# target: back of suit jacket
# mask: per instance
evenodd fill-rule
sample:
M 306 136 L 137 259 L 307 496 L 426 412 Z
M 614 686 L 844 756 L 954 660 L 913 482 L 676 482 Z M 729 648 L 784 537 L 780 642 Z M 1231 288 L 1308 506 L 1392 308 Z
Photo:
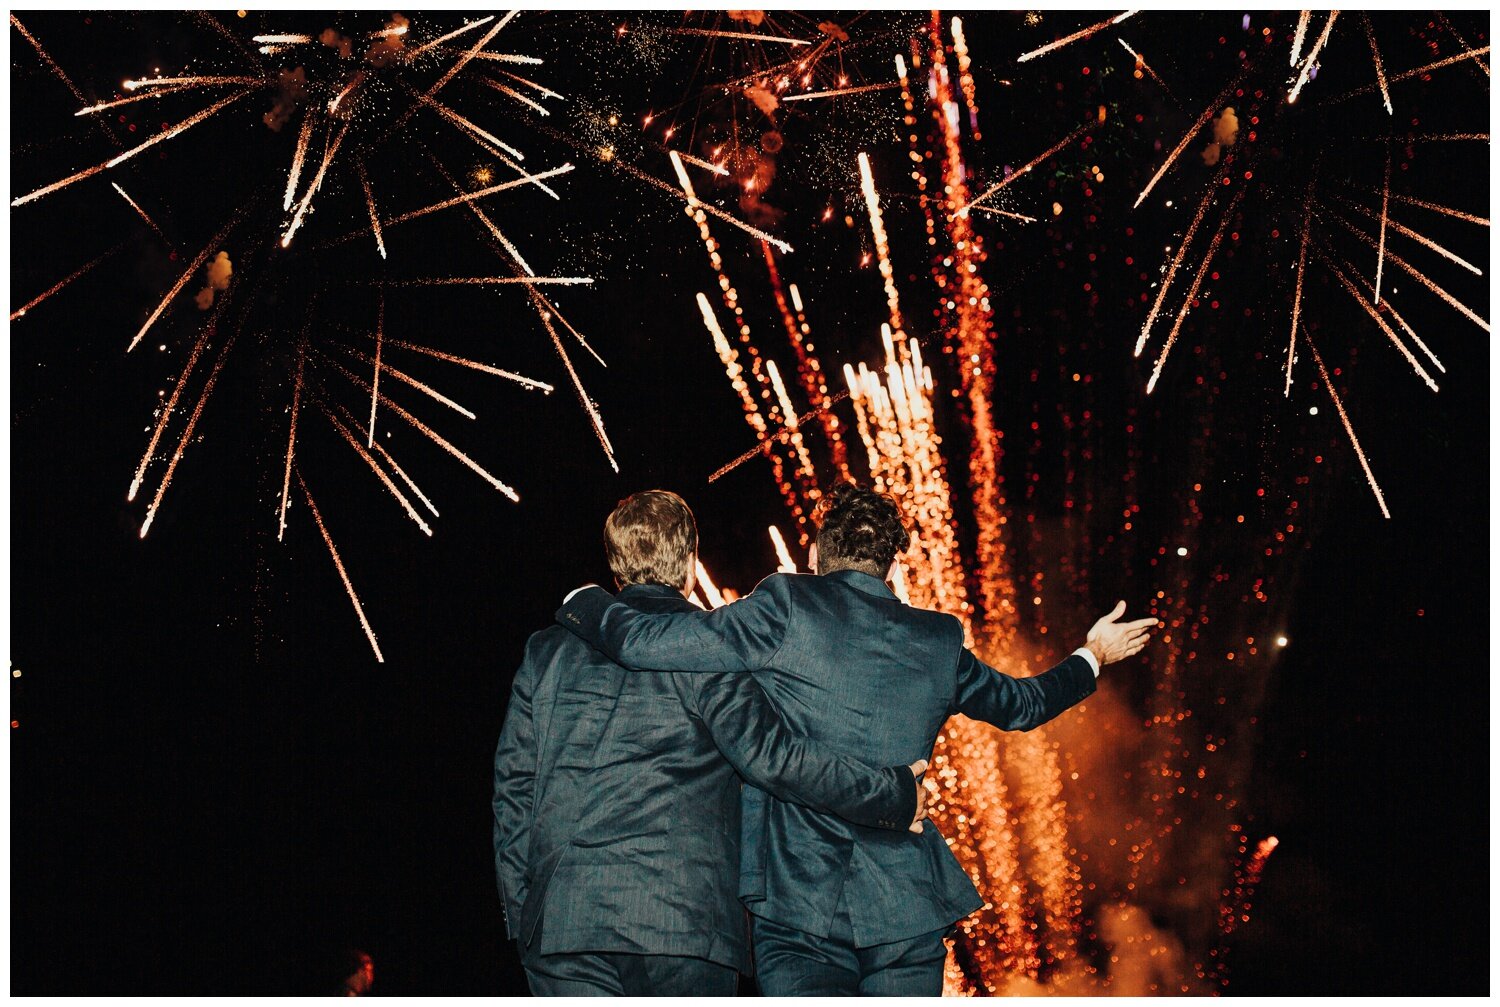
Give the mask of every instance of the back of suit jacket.
M 878 770 L 836 755 L 825 758 L 807 740 L 792 737 L 757 685 L 744 676 L 630 673 L 558 626 L 532 636 L 517 677 L 496 757 L 494 800 L 497 871 L 511 936 L 530 946 L 540 931 L 541 954 L 594 951 L 693 956 L 748 970 L 743 913 L 736 899 L 740 833 L 740 779 L 735 769 L 786 796 L 796 792 L 827 810 L 894 829 L 909 823 L 916 804 L 912 778 L 905 769 Z M 655 585 L 634 585 L 620 595 L 645 612 L 695 611 L 679 592 Z
M 584 592 L 559 611 L 560 620 L 629 666 L 680 667 L 688 661 L 717 672 L 749 669 L 792 728 L 839 751 L 875 764 L 904 763 L 928 757 L 946 718 L 960 711 L 1008 729 L 1029 729 L 1049 719 L 1094 691 L 1093 670 L 1076 656 L 1036 679 L 1012 679 L 984 666 L 964 648 L 962 627 L 956 617 L 903 605 L 880 579 L 847 569 L 826 576 L 772 575 L 746 598 L 716 612 L 663 619 L 638 618 L 627 605 L 610 605 L 604 591 Z M 919 835 L 865 829 L 746 787 L 740 891 L 749 909 L 758 916 L 819 936 L 827 936 L 840 896 L 848 908 L 857 947 L 890 942 L 944 928 L 982 906 L 982 899 L 932 823 Z

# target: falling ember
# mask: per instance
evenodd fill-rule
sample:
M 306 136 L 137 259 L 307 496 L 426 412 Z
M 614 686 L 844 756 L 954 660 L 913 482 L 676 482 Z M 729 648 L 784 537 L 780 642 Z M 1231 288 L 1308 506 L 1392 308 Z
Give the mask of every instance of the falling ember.
M 710 607 L 715 609 L 721 607 L 725 604 L 725 600 L 710 578 L 706 569 L 700 560 L 695 559 L 695 572 L 698 587 L 702 592 Z
M 1466 305 L 1407 262 L 1395 252 L 1387 250 L 1384 256 L 1402 269 L 1461 314 L 1486 332 L 1490 331 L 1490 324 Z M 1371 242 L 1371 237 L 1344 217 L 1335 214 L 1336 219 L 1354 234 L 1367 242 Z
M 252 36 L 252 42 L 267 44 L 309 44 L 314 40 L 311 36 L 303 34 L 264 34 Z
M 10 23 L 28 42 L 57 78 L 81 101 L 85 100 L 83 95 L 66 74 L 41 44 L 17 18 L 13 12 L 10 15 Z
M 378 661 L 384 664 L 384 659 L 375 636 L 361 604 L 315 502 L 299 470 L 297 477 L 311 512 L 329 550 L 340 577 L 353 604 L 357 615 Z
M 692 28 L 678 28 L 675 33 L 681 34 L 714 37 L 730 38 L 766 42 L 774 42 L 798 46 L 807 46 L 813 44 L 807 41 L 793 38 L 760 35 L 749 33 Z
M 295 193 L 315 123 L 315 117 L 310 109 L 304 115 L 297 145 L 295 149 L 283 201 L 283 211 L 290 211 L 295 198 Z
M 1300 13 L 1298 23 L 1292 45 L 1289 65 L 1295 68 L 1304 43 L 1312 12 L 1304 9 Z
M 127 104 L 153 99 L 191 89 L 186 85 L 159 88 L 146 93 L 95 104 L 80 109 L 74 113 L 75 117 L 93 114 Z
M 193 275 L 222 244 L 239 221 L 243 213 L 243 209 L 235 214 L 225 226 L 203 249 L 188 267 L 145 322 L 127 348 L 127 353 L 133 350 L 156 321 L 165 311 L 170 303 L 184 287 Z
M 465 52 L 442 77 L 427 90 L 424 96 L 429 99 L 453 79 L 474 56 L 481 50 L 518 14 L 519 10 L 511 10 Z
M 123 188 L 116 183 L 111 183 L 112 188 L 126 201 L 159 237 L 166 241 L 165 235 L 145 211 L 127 194 Z
M 174 475 L 177 466 L 181 460 L 191 440 L 204 408 L 213 390 L 225 360 L 235 341 L 233 334 L 221 348 L 192 413 L 181 435 L 177 446 L 170 458 L 166 471 L 147 512 L 139 533 L 141 539 L 145 538 Z
M 710 204 L 701 201 L 697 197 L 682 165 L 682 159 L 677 151 L 668 151 L 682 188 L 682 193 L 690 209 L 698 209 L 721 219 L 761 240 L 774 245 L 785 253 L 791 254 L 794 250 L 790 244 L 744 222 Z M 668 185 L 622 163 L 623 167 L 630 169 L 631 173 L 648 180 L 669 191 L 676 192 Z
M 305 364 L 305 351 L 303 346 L 299 346 L 298 360 L 291 411 L 283 488 L 279 517 L 278 541 L 282 541 L 286 527 L 286 516 L 289 499 L 289 490 L 295 449 L 297 428 L 303 384 Z
M 1143 326 L 1134 351 L 1134 356 L 1139 357 L 1142 353 L 1148 340 L 1150 330 L 1164 302 L 1167 293 L 1186 254 L 1188 248 L 1220 187 L 1217 182 L 1208 188 L 1163 277 L 1156 298 Z
M 580 402 L 589 418 L 608 461 L 613 471 L 619 472 L 619 467 L 615 457 L 612 445 L 605 430 L 602 419 L 594 403 L 589 397 L 552 323 L 550 313 L 543 312 L 540 317 L 573 384 Z
M 25 315 L 31 310 L 90 271 L 106 259 L 122 250 L 126 243 L 122 242 L 79 268 L 10 314 L 10 321 L 14 322 Z
M 771 525 L 768 530 L 778 558 L 778 567 L 777 572 L 784 573 L 798 573 L 798 568 L 789 551 L 785 540 L 777 526 Z
M 1165 363 L 1202 284 L 1210 269 L 1212 262 L 1244 191 L 1237 191 L 1226 208 L 1221 222 L 1212 239 L 1186 296 L 1147 385 L 1147 395 L 1151 394 L 1162 372 Z
M 1379 50 L 1371 21 L 1367 13 L 1361 11 L 1361 15 L 1366 30 L 1371 50 L 1375 70 L 1384 105 L 1388 114 L 1393 114 L 1393 110 Z
M 376 441 L 371 446 L 400 478 L 406 485 L 421 501 L 431 514 L 435 517 L 439 516 L 439 512 L 431 501 L 384 447 Z
M 1303 337 L 1312 353 L 1323 382 L 1335 406 L 1383 515 L 1388 520 L 1391 516 L 1367 458 L 1361 447 L 1341 400 L 1336 392 L 1316 346 L 1304 328 Z M 1269 856 L 1270 849 L 1274 849 L 1274 840 L 1269 840 L 1273 845 L 1265 852 Z
M 1491 226 L 1490 219 L 1431 202 L 1404 195 L 1395 194 L 1391 197 L 1397 201 L 1413 205 L 1455 218 L 1486 227 Z
M 890 82 L 837 89 L 784 96 L 781 100 L 786 102 L 843 96 L 875 91 L 896 88 L 901 86 L 899 82 Z
M 534 110 L 544 116 L 548 116 L 552 113 L 543 105 L 506 84 L 487 77 L 478 77 L 480 82 Z
M 527 388 L 540 390 L 545 394 L 550 394 L 554 389 L 552 385 L 492 366 L 432 348 L 398 340 L 392 339 L 387 341 L 390 345 L 500 377 L 513 381 Z
M 328 111 L 331 114 L 335 113 L 344 99 L 361 84 L 365 77 L 365 72 L 362 70 L 356 73 L 334 99 L 329 102 Z
M 1098 32 L 1123 21 L 1139 11 L 1127 10 L 1121 14 L 1109 19 L 1090 26 L 1035 50 L 1025 53 L 1017 58 L 1018 63 L 1027 61 L 1093 35 Z
M 1295 103 L 1300 92 L 1310 78 L 1310 73 L 1316 62 L 1317 58 L 1328 39 L 1339 12 L 1338 10 L 1331 10 L 1322 32 L 1303 63 L 1296 82 L 1288 96 L 1287 100 L 1288 104 Z
M 1413 240 L 1457 265 L 1476 275 L 1483 275 L 1483 270 L 1452 252 L 1445 247 L 1393 219 L 1387 219 L 1388 200 L 1383 198 L 1380 219 L 1383 233 L 1386 226 L 1397 233 Z M 1348 199 L 1337 197 L 1342 205 L 1372 219 L 1376 218 L 1374 211 Z M 1385 255 L 1382 242 L 1382 261 Z
M 1418 77 L 1460 62 L 1487 54 L 1490 50 L 1490 46 L 1485 46 L 1469 50 L 1401 73 L 1388 78 L 1387 84 L 1394 84 L 1414 77 Z M 1330 100 L 1330 102 L 1340 102 L 1359 95 L 1369 93 L 1375 89 L 1375 85 L 1368 85 L 1351 91 Z
M 374 368 L 375 381 L 378 381 L 379 375 L 383 372 L 392 378 L 421 392 L 430 398 L 471 420 L 477 418 L 473 412 L 425 383 L 392 366 L 388 362 L 380 363 L 366 353 L 344 346 L 344 351 L 364 363 L 369 364 Z M 380 398 L 372 380 L 372 400 Z
M 722 164 L 718 164 L 698 158 L 690 154 L 683 152 L 675 152 L 677 157 L 682 160 L 708 170 L 721 176 L 728 177 L 730 173 Z
M 1223 91 L 1214 102 L 1210 103 L 1151 179 L 1135 201 L 1134 207 L 1138 208 L 1158 182 L 1186 148 L 1238 87 L 1243 74 Z
M 960 207 L 955 213 L 964 214 L 1007 186 L 1050 158 L 1081 136 L 1093 129 L 1097 123 L 1091 122 L 1076 130 L 1020 168 L 1010 174 L 1000 182 L 996 183 L 979 196 Z
M 535 183 L 570 172 L 575 168 L 570 162 L 558 168 L 534 174 L 529 174 L 483 189 L 466 193 L 398 216 L 385 221 L 383 227 L 390 227 L 455 206 L 472 202 L 500 192 L 521 186 Z M 354 234 L 365 233 L 361 231 Z M 345 237 L 356 236 L 352 234 Z
M 265 83 L 264 78 L 248 76 L 183 76 L 181 77 L 162 77 L 127 80 L 122 83 L 122 88 L 130 92 L 143 87 L 169 87 L 176 88 L 233 84 L 259 86 Z
M 502 74 L 518 82 L 536 90 L 545 97 L 560 100 L 565 100 L 563 95 L 541 84 L 511 72 L 502 70 Z M 521 57 L 504 57 L 500 54 L 488 54 L 480 53 L 477 57 L 483 57 L 492 55 L 503 58 L 507 58 L 522 62 L 531 62 L 540 63 L 542 60 L 531 60 Z
M 483 52 L 478 52 L 473 54 L 474 59 L 516 64 L 539 65 L 545 63 L 543 59 L 531 56 L 507 53 Z M 548 97 L 562 98 L 562 96 L 542 86 L 518 77 L 516 78 L 546 93 Z M 449 53 L 458 53 L 462 50 L 444 49 Z M 507 74 L 514 78 L 515 74 Z
M 1152 79 L 1170 95 L 1171 93 L 1165 82 L 1147 62 L 1144 57 L 1121 38 L 1116 39 L 1136 61 L 1138 67 L 1150 75 Z

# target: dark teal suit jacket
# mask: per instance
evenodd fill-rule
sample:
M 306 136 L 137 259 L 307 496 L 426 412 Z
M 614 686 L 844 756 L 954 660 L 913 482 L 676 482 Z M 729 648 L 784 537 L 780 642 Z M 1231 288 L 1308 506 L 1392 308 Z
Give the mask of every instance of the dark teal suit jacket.
M 736 897 L 740 863 L 740 774 L 772 793 L 860 823 L 870 831 L 904 831 L 915 815 L 916 787 L 906 764 L 880 770 L 793 734 L 749 675 L 632 674 L 555 625 L 532 636 L 518 671 L 495 759 L 493 802 L 496 867 L 509 933 L 535 954 L 595 951 L 699 957 L 749 971 L 744 912 Z M 644 611 L 668 613 L 697 610 L 671 588 L 638 584 L 619 596 Z
M 964 648 L 962 624 L 953 616 L 904 605 L 880 579 L 848 569 L 825 576 L 775 574 L 742 600 L 708 613 L 650 614 L 595 587 L 576 594 L 557 613 L 560 623 L 629 668 L 755 673 L 754 677 L 793 729 L 839 752 L 872 764 L 906 764 L 929 757 L 942 724 L 956 712 L 1008 730 L 1028 730 L 1048 721 L 1095 691 L 1095 676 L 1087 661 L 1075 655 L 1041 675 L 1018 680 L 993 670 Z M 849 909 L 856 947 L 892 942 L 944 928 L 981 907 L 982 899 L 932 823 L 920 834 L 873 830 L 746 788 L 741 893 L 751 913 L 810 934 L 826 938 L 841 893 Z

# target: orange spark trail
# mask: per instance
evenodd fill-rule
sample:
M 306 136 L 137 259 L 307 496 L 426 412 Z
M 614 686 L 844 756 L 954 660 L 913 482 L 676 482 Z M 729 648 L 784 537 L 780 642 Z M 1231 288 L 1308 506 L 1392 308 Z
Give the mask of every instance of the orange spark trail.
M 1387 250 L 1385 256 L 1425 286 L 1433 293 L 1486 332 L 1490 331 L 1489 323 L 1394 252 Z M 1367 242 L 1371 242 L 1371 238 L 1345 217 L 1335 213 L 1334 217 L 1350 231 Z
M 387 408 L 423 434 L 514 502 L 519 502 L 519 497 L 513 489 L 481 467 L 463 452 L 410 413 L 382 394 L 379 399 Z M 368 382 L 330 357 L 324 356 L 330 365 L 359 387 L 367 391 L 373 391 Z
M 766 366 L 768 375 L 786 421 L 785 425 L 788 435 L 797 455 L 802 472 L 811 483 L 816 484 L 816 471 L 804 439 L 801 435 L 796 412 L 774 361 L 767 359 Z
M 162 96 L 192 89 L 188 85 L 173 87 L 166 87 L 146 93 L 100 103 L 82 108 L 74 113 L 75 117 L 93 114 L 127 104 L 158 98 Z
M 709 576 L 702 563 L 699 559 L 695 564 L 696 580 L 711 608 L 719 608 L 725 604 L 725 600 Z
M 900 82 L 889 82 L 861 86 L 784 96 L 779 100 L 786 102 L 850 95 L 879 90 L 891 89 L 900 87 Z
M 299 470 L 297 476 L 302 491 L 332 557 L 337 570 L 345 586 L 360 622 L 379 663 L 385 663 L 376 638 L 353 586 L 344 567 L 315 502 Z
M 296 433 L 303 382 L 305 362 L 304 347 L 299 347 L 298 358 L 298 366 L 295 381 L 290 424 L 282 498 L 279 515 L 278 541 L 282 540 L 286 526 L 286 516 L 289 499 L 289 488 L 296 438 Z
M 1150 330 L 1163 304 L 1168 290 L 1185 256 L 1187 250 L 1211 203 L 1220 190 L 1220 180 L 1225 176 L 1221 174 L 1207 190 L 1162 280 L 1160 289 L 1141 331 L 1134 353 L 1137 358 L 1141 355 L 1148 340 Z
M 517 149 L 501 140 L 446 105 L 428 95 L 418 94 L 417 98 L 420 103 L 430 106 L 444 118 L 468 133 L 507 152 L 518 160 L 524 160 L 524 154 Z
M 372 446 L 374 442 L 374 433 L 378 400 L 378 388 L 381 369 L 381 356 L 384 339 L 384 323 L 385 293 L 383 287 L 379 294 L 375 354 L 373 364 L 372 387 L 370 415 L 368 426 L 368 446 Z
M 372 191 L 363 160 L 359 158 L 356 162 L 357 171 L 366 200 L 367 207 L 371 222 L 371 226 L 381 258 L 386 260 L 387 254 L 384 244 L 381 226 Z
M 352 120 L 347 120 L 340 129 L 326 151 L 318 171 L 299 204 L 292 221 L 281 240 L 281 245 L 284 249 L 289 246 L 293 236 L 300 225 L 314 197 L 318 191 L 329 167 L 337 153 L 342 142 L 349 129 Z
M 987 206 L 971 206 L 969 210 L 1018 220 L 1024 223 L 1036 223 L 1038 218 L 1015 212 Z
M 1289 65 L 1295 68 L 1303 46 L 1312 11 L 1303 9 L 1300 14 L 1296 31 L 1292 45 Z
M 391 345 L 479 371 L 511 380 L 529 389 L 537 389 L 549 395 L 554 389 L 552 385 L 486 364 L 429 347 L 390 338 Z
M 457 75 L 480 50 L 490 41 L 518 14 L 520 10 L 511 10 L 465 52 L 443 76 L 426 91 L 425 96 L 430 99 Z
M 768 530 L 778 558 L 778 572 L 787 573 L 798 573 L 798 568 L 789 551 L 785 540 L 777 526 L 771 525 Z
M 1167 92 L 1170 97 L 1172 93 L 1165 82 L 1147 62 L 1142 55 L 1135 50 L 1121 38 L 1116 38 L 1131 56 L 1135 58 L 1139 67 L 1151 76 L 1153 80 Z
M 432 529 L 413 507 L 410 502 L 380 466 L 364 445 L 360 445 L 346 424 L 341 420 L 319 399 L 315 398 L 315 402 L 332 425 L 367 464 L 381 482 L 392 494 L 411 518 L 426 535 L 432 537 Z
M 959 208 L 955 213 L 964 214 L 969 210 L 1032 170 L 1094 127 L 1096 123 L 1092 122 L 1079 128 L 1023 166 L 992 186 L 979 196 Z
M 163 140 L 172 138 L 207 119 L 230 104 L 252 93 L 247 89 L 224 99 L 166 130 L 155 135 L 141 144 L 101 164 L 84 170 L 12 201 L 12 207 L 28 203 L 109 168 L 114 167 L 143 150 Z
M 1310 78 L 1311 69 L 1316 63 L 1317 58 L 1328 39 L 1339 12 L 1338 10 L 1331 10 L 1327 21 L 1321 34 L 1303 64 L 1297 80 L 1287 99 L 1289 104 L 1295 103 L 1300 92 Z
M 127 194 L 123 188 L 116 183 L 110 183 L 116 192 L 128 203 L 163 241 L 167 241 L 166 237 L 160 229 L 144 210 Z
M 166 86 L 175 88 L 230 84 L 253 85 L 261 85 L 265 83 L 261 77 L 247 76 L 203 76 L 194 76 L 144 78 L 124 81 L 121 86 L 128 91 L 133 91 L 143 87 L 153 87 Z
M 1111 26 L 1121 22 L 1138 12 L 1137 10 L 1128 10 L 1119 15 L 1085 28 L 1040 48 L 1026 53 L 1017 58 L 1018 63 L 1025 62 L 1092 35 Z
M 1355 300 L 1377 324 L 1412 367 L 1419 377 L 1435 392 L 1439 390 L 1438 385 L 1396 333 L 1359 289 L 1320 246 L 1317 253 L 1327 269 L 1336 277 Z
M 1383 265 L 1385 257 L 1385 241 L 1387 228 L 1390 191 L 1390 177 L 1391 165 L 1389 148 L 1387 146 L 1385 162 L 1385 169 L 1381 210 L 1379 218 L 1380 225 L 1377 258 L 1377 269 L 1374 287 L 1374 304 L 1379 306 L 1383 272 Z
M 788 426 L 784 425 L 774 431 L 769 432 L 761 442 L 726 464 L 709 476 L 708 482 L 713 483 L 757 455 L 769 453 L 773 445 L 787 437 L 789 430 Z M 818 417 L 834 405 L 852 397 L 851 389 L 845 389 L 829 397 L 827 406 L 809 411 L 797 417 L 798 424 L 804 424 Z M 846 377 L 852 375 L 852 371 L 845 365 Z
M 536 57 L 509 53 L 480 52 L 474 54 L 473 58 L 478 59 L 518 64 L 537 65 L 544 64 L 544 60 Z M 460 54 L 463 50 L 449 49 L 442 50 L 451 54 Z M 547 89 L 529 81 L 525 82 L 545 92 Z M 562 98 L 562 96 L 553 92 L 548 92 L 548 96 Z
M 331 114 L 335 113 L 338 107 L 342 102 L 365 78 L 365 72 L 361 70 L 353 76 L 349 82 L 340 92 L 335 98 L 331 100 L 328 106 L 328 112 Z
M 629 172 L 687 200 L 690 209 L 700 209 L 725 221 L 761 240 L 774 245 L 787 254 L 795 251 L 791 245 L 760 230 L 736 218 L 712 205 L 699 200 L 694 191 L 683 167 L 681 156 L 675 151 L 668 151 L 682 188 L 681 194 L 670 186 L 623 162 L 617 162 Z
M 1138 208 L 1157 183 L 1194 138 L 1233 93 L 1243 77 L 1243 73 L 1234 81 L 1208 106 L 1174 149 L 1137 198 L 1134 207 Z
M 1486 227 L 1490 227 L 1490 219 L 1468 213 L 1438 204 L 1399 194 L 1395 194 L 1391 197 L 1399 202 L 1403 202 L 1459 219 Z
M 615 472 L 619 472 L 612 445 L 605 431 L 602 419 L 593 401 L 589 398 L 577 373 L 551 321 L 551 314 L 543 311 L 541 318 L 572 381 L 579 399 L 591 421 L 611 467 Z
M 373 442 L 368 446 L 374 449 L 392 470 L 399 476 L 409 489 L 421 500 L 424 505 L 434 517 L 440 516 L 437 509 L 417 485 L 395 460 L 393 456 L 378 442 Z M 357 429 L 357 422 L 344 406 L 336 402 L 332 404 L 349 427 Z
M 1453 253 L 1434 241 L 1392 219 L 1386 219 L 1386 207 L 1383 201 L 1382 213 L 1379 218 L 1382 225 L 1382 234 L 1386 226 L 1404 236 L 1410 238 L 1476 275 L 1483 275 L 1483 270 Z M 1344 197 L 1337 197 L 1342 205 L 1373 219 L 1377 218 L 1374 211 Z
M 475 78 L 487 86 L 531 108 L 544 116 L 551 115 L 550 110 L 535 100 L 519 92 L 510 86 L 488 77 L 480 76 Z
M 1446 373 L 1446 367 L 1393 306 L 1387 296 L 1379 305 L 1379 310 L 1391 316 L 1440 372 Z M 1347 274 L 1357 280 L 1362 290 L 1368 295 L 1372 294 L 1373 285 L 1347 261 L 1341 259 L 1340 264 Z
M 225 226 L 204 248 L 193 261 L 165 296 L 137 333 L 127 349 L 127 353 L 133 350 L 151 327 L 165 311 L 170 303 L 184 287 L 194 274 L 214 252 L 220 248 L 231 231 L 241 219 L 244 212 L 242 207 Z
M 496 193 L 570 172 L 575 168 L 570 162 L 560 167 L 536 174 L 528 174 L 515 179 L 480 190 L 474 191 L 386 220 L 384 226 L 391 227 L 454 206 L 475 201 Z
M 1484 55 L 1490 51 L 1490 46 L 1487 45 L 1465 51 L 1438 61 L 1406 71 L 1388 78 L 1387 83 L 1392 84 L 1464 61 L 1464 60 Z M 1329 101 L 1335 103 L 1375 90 L 1375 85 L 1368 85 L 1347 92 Z
M 426 52 L 452 39 L 492 20 L 495 16 L 491 15 L 465 24 L 457 29 L 423 44 L 409 51 L 406 57 L 407 62 L 414 60 Z
M 1304 202 L 1304 214 L 1298 264 L 1296 287 L 1292 317 L 1291 333 L 1288 351 L 1284 397 L 1289 397 L 1291 389 L 1296 337 L 1300 315 L 1300 310 L 1311 220 L 1311 203 L 1313 183 L 1310 182 L 1308 192 Z
M 502 285 L 511 284 L 536 285 L 545 284 L 568 285 L 588 285 L 593 283 L 592 277 L 538 277 L 534 276 L 518 277 L 479 276 L 481 277 L 439 277 L 389 281 L 386 285 L 400 287 L 415 286 L 450 285 Z
M 124 241 L 84 265 L 74 272 L 58 282 L 10 314 L 10 321 L 14 322 L 25 315 L 31 310 L 91 270 L 107 258 L 115 254 L 125 247 Z
M 515 80 L 536 90 L 545 97 L 560 100 L 566 100 L 565 96 L 541 84 L 509 71 L 502 70 L 501 73 Z M 518 61 L 526 61 L 519 57 L 511 57 Z M 540 59 L 531 62 L 541 63 Z M 479 54 L 483 56 L 489 54 Z
M 520 267 L 528 275 L 534 276 L 535 272 L 522 256 L 517 248 L 479 207 L 476 203 L 469 201 L 467 206 L 493 239 Z M 461 193 L 462 200 L 462 188 L 437 158 L 428 154 L 435 168 L 448 184 Z M 565 169 L 571 170 L 571 165 L 565 165 L 563 169 L 556 169 L 560 172 Z M 538 182 L 538 186 L 545 189 L 545 184 Z M 536 288 L 529 288 L 535 296 Z
M 154 431 L 137 469 L 127 494 L 127 501 L 134 501 L 154 453 L 188 379 L 208 342 L 215 333 L 218 313 L 216 308 L 215 317 L 204 328 L 184 365 L 172 392 L 162 408 Z
M 693 28 L 678 28 L 675 33 L 680 34 L 740 39 L 767 42 L 775 42 L 799 46 L 807 46 L 813 44 L 808 41 L 793 38 L 761 35 L 750 33 Z
M 314 126 L 315 116 L 310 106 L 304 114 L 297 145 L 295 149 L 283 202 L 284 211 L 290 211 L 295 198 L 295 194 Z
M 861 186 L 869 216 L 873 240 L 876 250 L 887 299 L 890 326 L 897 337 L 904 339 L 904 324 L 899 303 L 899 293 L 894 278 L 893 266 L 890 260 L 888 238 L 885 230 L 877 192 L 875 188 L 868 155 L 860 151 L 858 158 Z
M 387 362 L 382 363 L 364 352 L 345 346 L 344 352 L 365 363 L 373 366 L 376 382 L 381 372 L 425 394 L 431 398 L 470 419 L 476 419 L 476 414 L 419 380 L 392 366 Z M 372 417 L 374 412 L 373 401 L 379 397 L 372 381 Z
M 811 333 L 797 286 L 792 284 L 785 288 L 770 245 L 762 243 L 761 248 L 772 290 L 790 342 L 796 355 L 799 376 L 810 403 L 817 403 L 820 407 L 818 414 L 833 463 L 843 477 L 848 478 L 847 455 L 838 417 L 832 412 L 826 375 L 810 338 Z M 790 292 L 791 309 L 786 302 Z
M 1393 114 L 1393 108 L 1390 98 L 1382 62 L 1372 24 L 1367 13 L 1361 11 L 1361 16 L 1367 33 L 1377 78 L 1383 101 L 1388 114 Z
M 1315 344 L 1304 329 L 1303 336 L 1313 355 L 1324 384 L 1327 389 L 1339 415 L 1384 517 L 1389 520 L 1391 516 L 1367 458 L 1363 451 L 1342 403 L 1333 386 L 1328 373 Z
M 139 533 L 141 539 L 145 538 L 157 512 L 177 466 L 184 454 L 205 406 L 212 392 L 224 362 L 235 341 L 237 333 L 230 336 L 220 351 L 187 424 L 169 461 L 167 469 L 153 499 Z
M 311 36 L 303 34 L 266 34 L 253 36 L 252 41 L 257 43 L 280 44 L 307 44 L 313 41 Z
M 683 152 L 677 152 L 677 156 L 687 162 L 711 171 L 718 175 L 727 177 L 730 173 L 723 165 L 718 164 L 698 158 L 690 154 Z
M 1441 12 L 1434 12 L 1438 20 L 1444 27 L 1465 50 L 1470 49 L 1469 44 L 1464 38 L 1454 27 L 1445 15 Z M 1477 55 L 1472 57 L 1475 64 L 1486 76 L 1490 76 L 1490 67 Z
M 1202 284 L 1209 271 L 1212 262 L 1244 191 L 1239 189 L 1226 208 L 1221 222 L 1212 239 L 1186 296 L 1147 385 L 1147 395 L 1151 394 L 1162 372 L 1165 363 Z

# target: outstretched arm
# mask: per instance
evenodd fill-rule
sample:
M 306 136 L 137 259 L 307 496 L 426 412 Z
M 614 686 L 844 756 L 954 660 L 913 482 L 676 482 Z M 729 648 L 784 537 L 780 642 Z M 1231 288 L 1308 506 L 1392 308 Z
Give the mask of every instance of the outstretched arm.
M 495 756 L 492 804 L 494 818 L 493 835 L 496 873 L 509 937 L 518 938 L 522 910 L 528 893 L 527 862 L 538 756 L 538 744 L 533 717 L 533 698 L 540 670 L 528 643 L 527 653 L 514 678 L 511 696 Z
M 719 750 L 745 780 L 779 798 L 868 827 L 920 832 L 923 812 L 922 787 L 916 778 L 926 767 L 925 759 L 913 765 L 877 769 L 857 760 L 833 752 L 792 731 L 752 676 L 725 675 L 708 678 L 694 677 L 696 697 L 685 697 L 707 728 Z
M 758 670 L 770 664 L 783 643 L 790 614 L 790 598 L 785 576 L 771 575 L 744 599 L 709 612 L 643 613 L 594 586 L 573 594 L 556 613 L 558 622 L 616 662 L 633 670 L 700 672 L 737 672 Z
M 1081 655 L 1074 654 L 1043 674 L 1027 678 L 1014 678 L 989 667 L 965 647 L 960 654 L 957 672 L 957 692 L 949 713 L 957 712 L 1006 730 L 1030 730 L 1054 718 L 1095 691 L 1096 685 L 1094 669 Z

